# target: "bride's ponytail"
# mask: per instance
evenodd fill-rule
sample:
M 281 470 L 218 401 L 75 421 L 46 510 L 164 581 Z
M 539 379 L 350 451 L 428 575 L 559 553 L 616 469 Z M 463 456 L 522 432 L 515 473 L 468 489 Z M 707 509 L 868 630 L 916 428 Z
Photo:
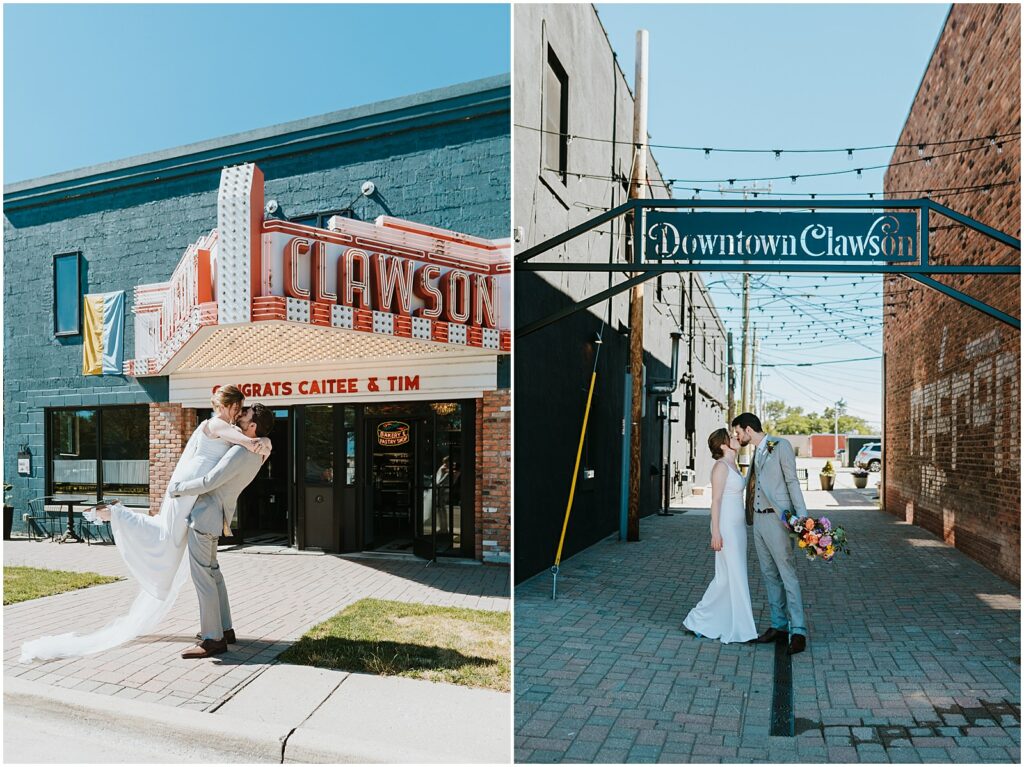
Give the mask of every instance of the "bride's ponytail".
M 215 410 L 219 407 L 229 408 L 234 405 L 241 406 L 244 401 L 245 396 L 239 388 L 233 385 L 225 385 L 217 389 L 213 394 L 211 398 L 211 405 Z

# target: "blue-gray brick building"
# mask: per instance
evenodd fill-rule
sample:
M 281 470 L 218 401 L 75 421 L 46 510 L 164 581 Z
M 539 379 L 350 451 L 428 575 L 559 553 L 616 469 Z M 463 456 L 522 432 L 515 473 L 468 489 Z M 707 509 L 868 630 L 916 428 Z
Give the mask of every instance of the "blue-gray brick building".
M 278 203 L 268 216 L 330 240 L 328 221 L 340 221 L 340 243 L 346 223 L 413 222 L 425 230 L 408 234 L 413 242 L 431 227 L 458 233 L 442 247 L 463 248 L 462 234 L 499 251 L 510 227 L 510 77 L 500 76 L 5 186 L 4 211 L 4 481 L 13 485 L 14 533 L 27 532 L 26 514 L 35 515 L 29 500 L 45 497 L 79 498 L 82 505 L 113 497 L 155 510 L 182 439 L 206 413 L 199 402 L 175 395 L 175 370 L 200 387 L 198 334 L 184 346 L 191 360 L 172 359 L 167 376 L 132 367 L 146 343 L 137 337 L 138 287 L 166 284 L 191 244 L 218 228 L 218 196 L 224 168 L 255 165 L 263 175 L 262 199 Z M 241 539 L 273 539 L 304 548 L 344 551 L 380 548 L 421 552 L 444 553 L 507 562 L 509 503 L 506 480 L 480 464 L 477 446 L 501 425 L 486 416 L 508 391 L 505 347 L 487 356 L 490 373 L 469 385 L 431 392 L 428 373 L 420 397 L 403 396 L 400 402 L 354 395 L 309 399 L 268 396 L 270 389 L 251 389 L 276 410 L 275 458 L 258 481 L 235 532 Z M 356 332 L 357 324 L 314 327 L 319 316 L 307 301 L 308 328 L 289 329 L 280 351 L 291 354 L 276 367 L 269 335 L 258 336 L 260 363 L 221 373 L 225 382 L 262 381 L 268 364 L 282 381 L 303 364 L 321 381 L 327 369 L 373 363 L 372 345 L 341 353 L 316 339 Z M 124 348 L 130 374 L 83 375 L 83 296 L 125 291 Z M 438 318 L 420 353 L 402 353 L 415 360 L 443 352 L 436 340 L 462 341 L 477 366 L 484 358 L 478 335 L 448 316 Z M 408 456 L 379 456 L 371 435 L 385 420 L 410 426 Z M 398 310 L 393 323 L 373 331 L 393 334 L 397 350 L 415 342 Z M 265 328 L 295 325 L 291 313 L 270 316 Z M 19 457 L 31 453 L 29 472 L 19 472 Z M 210 327 L 210 340 L 222 336 L 228 328 Z M 389 462 L 390 481 L 374 467 Z M 308 344 L 309 359 L 295 356 Z

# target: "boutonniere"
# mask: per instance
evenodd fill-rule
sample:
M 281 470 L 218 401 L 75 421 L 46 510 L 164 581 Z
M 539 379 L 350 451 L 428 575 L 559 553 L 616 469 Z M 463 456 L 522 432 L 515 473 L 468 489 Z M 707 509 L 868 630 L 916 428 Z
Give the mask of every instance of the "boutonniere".
M 770 455 L 773 451 L 777 443 L 768 439 L 766 447 L 766 452 Z

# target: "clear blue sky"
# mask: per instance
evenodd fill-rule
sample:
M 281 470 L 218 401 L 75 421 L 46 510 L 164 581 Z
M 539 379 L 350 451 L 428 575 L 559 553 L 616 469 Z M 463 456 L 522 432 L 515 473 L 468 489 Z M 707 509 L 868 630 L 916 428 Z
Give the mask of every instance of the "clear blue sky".
M 949 4 L 871 5 L 601 5 L 597 8 L 631 86 L 634 78 L 635 34 L 640 27 L 649 30 L 649 131 L 653 143 L 707 147 L 764 148 L 831 148 L 896 143 L 949 9 Z M 758 323 L 763 363 L 782 363 L 849 359 L 881 355 L 881 279 L 877 277 L 815 277 L 757 277 L 751 299 L 752 321 Z M 717 179 L 787 175 L 786 180 L 770 182 L 775 193 L 881 192 L 884 170 L 791 182 L 789 175 L 887 164 L 892 150 L 856 153 L 852 162 L 844 155 L 763 155 L 690 152 L 655 149 L 655 155 L 665 178 L 703 180 L 676 185 L 676 197 L 691 198 L 693 187 L 718 190 Z M 827 365 L 763 369 L 763 396 L 820 413 L 839 398 L 847 400 L 848 410 L 880 428 L 882 411 L 881 360 Z M 705 275 L 728 327 L 734 334 L 739 362 L 741 275 Z
M 4 5 L 4 183 L 9 183 L 503 73 L 510 72 L 510 13 L 507 5 Z

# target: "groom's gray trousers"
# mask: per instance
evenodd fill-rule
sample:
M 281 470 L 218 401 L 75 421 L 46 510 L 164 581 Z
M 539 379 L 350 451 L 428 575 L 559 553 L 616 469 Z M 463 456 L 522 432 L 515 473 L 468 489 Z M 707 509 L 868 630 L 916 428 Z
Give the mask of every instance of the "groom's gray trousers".
M 188 534 L 188 545 L 191 575 L 195 586 L 199 602 L 200 616 L 200 632 L 203 638 L 221 640 L 225 629 L 232 628 L 232 622 L 225 583 L 217 561 L 217 548 L 219 536 L 207 534 L 190 527 Z
M 758 513 L 754 515 L 753 533 L 756 551 L 766 586 L 771 615 L 771 627 L 806 636 L 806 628 L 799 581 L 796 573 L 794 544 L 777 513 Z

